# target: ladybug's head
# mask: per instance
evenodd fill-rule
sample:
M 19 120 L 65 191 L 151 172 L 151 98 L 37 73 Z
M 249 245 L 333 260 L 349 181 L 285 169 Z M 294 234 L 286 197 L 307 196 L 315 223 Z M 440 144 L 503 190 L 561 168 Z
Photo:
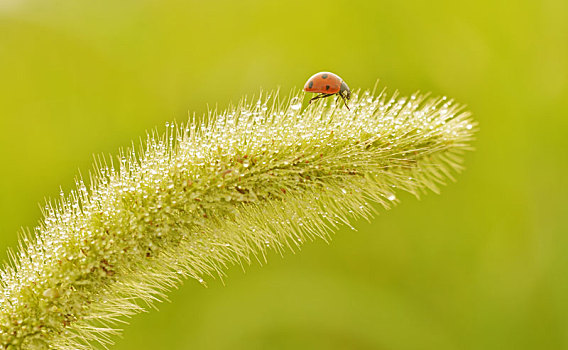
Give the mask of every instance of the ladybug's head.
M 347 84 L 343 81 L 342 80 L 339 93 L 347 100 L 349 100 L 351 96 L 351 92 Z

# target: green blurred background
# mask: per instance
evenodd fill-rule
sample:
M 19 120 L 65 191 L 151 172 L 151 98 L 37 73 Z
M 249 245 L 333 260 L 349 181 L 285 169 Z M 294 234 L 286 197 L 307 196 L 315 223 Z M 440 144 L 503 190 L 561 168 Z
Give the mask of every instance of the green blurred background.
M 19 227 L 34 227 L 41 216 L 39 203 L 73 187 L 76 174 L 89 172 L 94 154 L 113 154 L 157 125 L 162 130 L 166 121 L 186 119 L 189 112 L 201 115 L 209 106 L 222 108 L 262 89 L 301 87 L 311 74 L 326 69 L 340 74 L 352 88 L 372 88 L 376 80 L 406 95 L 418 90 L 451 96 L 468 105 L 481 125 L 474 153 L 467 154 L 467 170 L 438 195 L 430 194 L 419 201 L 403 194 L 401 205 L 369 222 L 357 221 L 357 233 L 343 228 L 329 245 L 321 241 L 306 244 L 299 254 L 271 255 L 267 266 L 252 265 L 245 270 L 231 268 L 224 283 L 210 280 L 208 289 L 191 280 L 170 294 L 172 302 L 159 304 L 160 310 L 133 317 L 114 349 L 568 349 L 568 242 L 566 173 L 568 169 L 568 2 L 564 0 L 524 1 L 483 0 L 479 1 L 259 1 L 146 1 L 0 0 L 0 259 L 6 258 L 6 248 L 16 246 Z

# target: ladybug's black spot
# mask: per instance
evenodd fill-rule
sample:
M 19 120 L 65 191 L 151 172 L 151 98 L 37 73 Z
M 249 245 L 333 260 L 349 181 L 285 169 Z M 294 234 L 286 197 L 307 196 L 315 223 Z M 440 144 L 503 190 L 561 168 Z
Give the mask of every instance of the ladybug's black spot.
M 311 89 L 313 86 L 313 80 L 311 80 L 308 85 L 309 88 Z
M 331 85 L 326 85 L 326 90 L 329 90 L 330 86 Z
M 320 77 L 323 79 L 326 79 L 328 76 L 328 74 L 324 74 Z

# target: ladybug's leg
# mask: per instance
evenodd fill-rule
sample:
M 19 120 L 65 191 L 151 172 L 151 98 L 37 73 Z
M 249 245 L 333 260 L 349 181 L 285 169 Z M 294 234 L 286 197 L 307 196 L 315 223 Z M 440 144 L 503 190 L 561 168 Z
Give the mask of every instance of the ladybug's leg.
M 324 98 L 327 97 L 331 96 L 334 94 L 322 93 L 310 99 L 309 104 L 310 104 L 314 101 L 318 99 Z
M 348 110 L 350 110 L 349 106 L 347 105 L 347 101 L 345 97 L 342 93 L 343 92 L 339 92 L 338 95 L 341 96 L 342 100 L 343 98 L 344 103 Z
M 309 103 L 310 103 L 318 99 L 324 98 L 332 95 L 334 94 L 321 93 L 319 94 L 311 99 L 310 99 Z

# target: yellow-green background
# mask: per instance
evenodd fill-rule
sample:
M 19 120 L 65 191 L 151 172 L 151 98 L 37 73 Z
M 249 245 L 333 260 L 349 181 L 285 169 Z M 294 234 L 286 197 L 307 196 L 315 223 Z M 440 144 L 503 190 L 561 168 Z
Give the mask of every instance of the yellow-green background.
M 468 105 L 481 125 L 475 152 L 466 156 L 467 171 L 438 195 L 430 194 L 419 201 L 403 194 L 401 205 L 369 222 L 356 222 L 357 232 L 341 229 L 330 245 L 320 241 L 306 244 L 299 254 L 270 255 L 268 265 L 229 269 L 225 284 L 210 280 L 208 289 L 191 280 L 170 294 L 172 303 L 159 304 L 160 310 L 134 317 L 113 349 L 568 349 L 568 257 L 567 192 L 568 152 L 568 2 L 561 0 L 506 1 L 500 0 L 452 1 L 345 1 L 248 0 L 154 1 L 0 0 L 0 258 L 5 259 L 7 247 L 16 247 L 19 227 L 33 227 L 41 217 L 38 202 L 72 188 L 76 174 L 89 172 L 93 154 L 113 154 L 151 129 L 171 120 L 184 120 L 190 111 L 201 115 L 209 106 L 222 108 L 244 96 L 265 89 L 301 87 L 311 74 L 326 69 L 340 74 L 352 88 L 371 88 L 375 81 L 406 94 L 419 90 L 451 96 Z

